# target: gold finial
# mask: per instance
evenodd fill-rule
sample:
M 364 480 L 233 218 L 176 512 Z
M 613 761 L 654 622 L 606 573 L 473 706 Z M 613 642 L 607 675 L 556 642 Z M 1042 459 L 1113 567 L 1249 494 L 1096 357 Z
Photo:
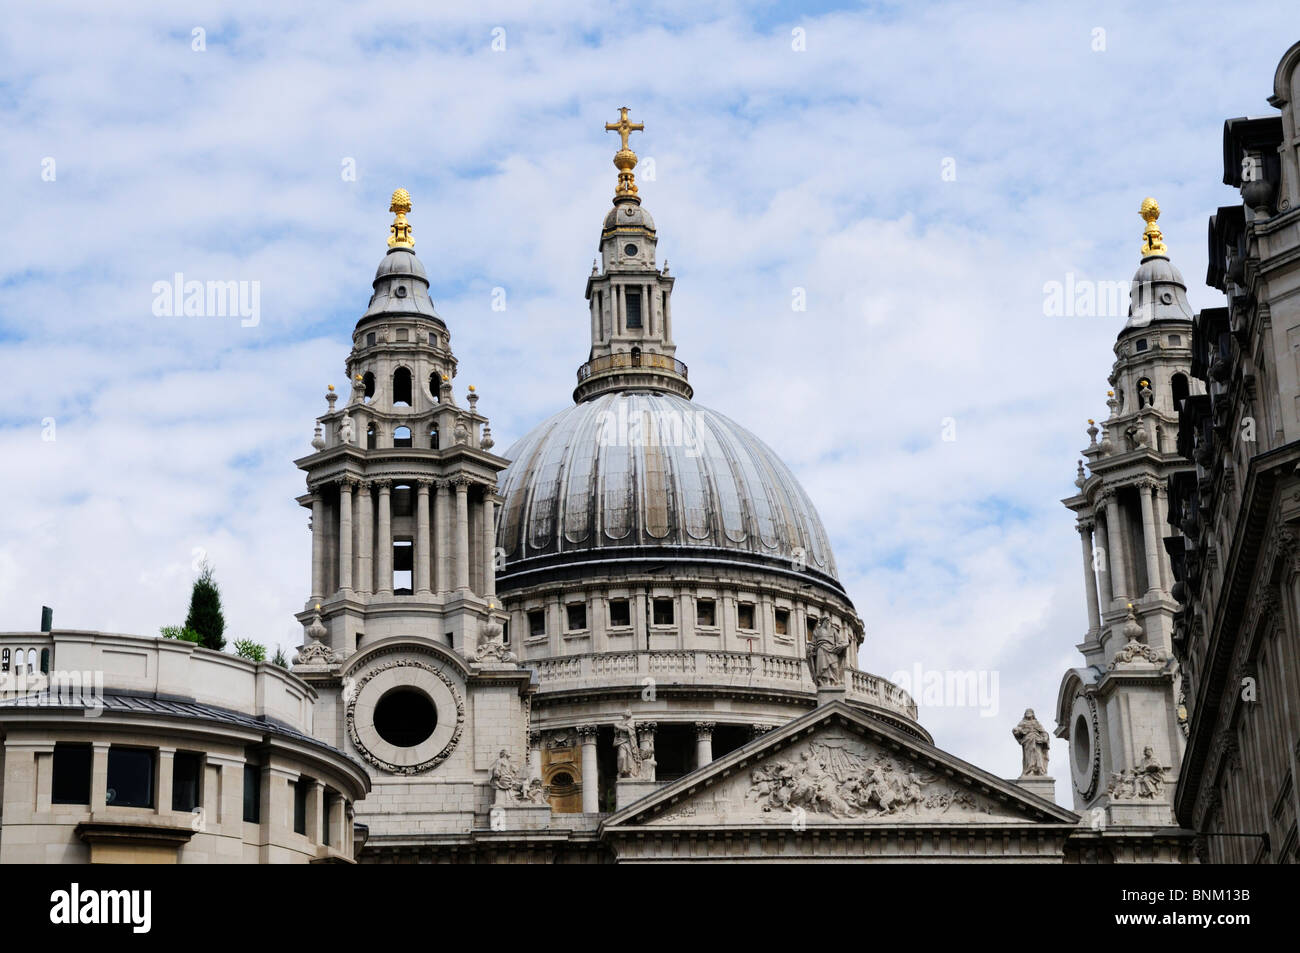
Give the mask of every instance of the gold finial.
M 388 240 L 388 246 L 393 247 L 413 248 L 413 227 L 406 222 L 406 214 L 412 209 L 409 193 L 405 188 L 399 188 L 393 192 L 389 211 L 395 213 L 395 219 L 390 227 L 391 235 Z
M 332 392 L 336 389 L 335 388 L 333 384 L 329 384 L 328 387 L 328 391 Z
M 1146 221 L 1141 249 L 1141 254 L 1143 258 L 1156 255 L 1167 255 L 1167 248 L 1164 243 L 1162 234 L 1156 222 L 1160 214 L 1160 210 L 1157 202 L 1154 198 L 1148 197 L 1142 201 L 1139 212 L 1140 216 Z
M 605 130 L 619 132 L 621 139 L 621 147 L 614 157 L 613 162 L 619 172 L 615 197 L 636 195 L 637 191 L 632 170 L 637 164 L 637 155 L 627 147 L 629 135 L 632 131 L 644 131 L 644 123 L 633 123 L 628 120 L 629 107 L 620 107 L 620 118 L 618 123 L 605 123 Z
M 469 384 L 468 389 L 470 392 L 474 392 L 476 389 L 474 385 L 470 385 Z
M 319 603 L 315 604 L 315 611 L 319 612 L 321 608 L 321 606 Z

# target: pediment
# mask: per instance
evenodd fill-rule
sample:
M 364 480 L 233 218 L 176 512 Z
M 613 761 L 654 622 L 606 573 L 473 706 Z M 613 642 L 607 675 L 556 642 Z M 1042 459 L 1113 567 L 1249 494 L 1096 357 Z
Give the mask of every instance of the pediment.
M 611 816 L 603 827 L 752 827 L 804 825 L 811 827 L 915 826 L 934 827 L 993 825 L 1077 824 L 1075 814 L 838 701 L 818 709 L 652 793 Z

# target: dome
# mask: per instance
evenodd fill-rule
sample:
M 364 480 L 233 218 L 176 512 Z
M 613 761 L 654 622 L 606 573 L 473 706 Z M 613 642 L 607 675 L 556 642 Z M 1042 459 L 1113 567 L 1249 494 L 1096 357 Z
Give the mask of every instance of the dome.
M 761 440 L 728 418 L 671 393 L 616 391 L 582 402 L 546 420 L 504 454 L 512 463 L 500 479 L 504 501 L 497 537 L 506 557 L 504 577 L 600 558 L 745 564 L 813 579 L 842 595 L 827 534 L 809 498 L 784 463 Z M 806 568 L 796 564 L 801 549 Z
M 378 266 L 373 284 L 374 292 L 361 322 L 380 316 L 419 315 L 441 320 L 428 293 L 429 283 L 425 268 L 413 251 L 402 247 L 396 247 L 389 250 Z
M 639 204 L 630 202 L 624 202 L 610 209 L 605 218 L 603 225 L 603 231 L 608 231 L 615 228 L 641 228 L 655 232 L 655 223 L 649 212 Z
M 1167 257 L 1157 255 L 1143 258 L 1133 278 L 1129 313 L 1125 328 L 1142 328 L 1156 322 L 1193 322 L 1193 314 L 1187 298 L 1185 281 L 1179 270 Z

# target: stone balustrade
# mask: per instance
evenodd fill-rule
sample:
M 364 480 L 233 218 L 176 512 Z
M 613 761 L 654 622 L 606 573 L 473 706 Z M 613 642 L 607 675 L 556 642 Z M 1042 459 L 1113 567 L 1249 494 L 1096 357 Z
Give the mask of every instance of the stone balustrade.
M 725 687 L 766 689 L 813 696 L 817 692 L 803 659 L 756 653 L 668 650 L 574 655 L 525 661 L 537 669 L 541 692 L 546 693 L 590 688 L 640 685 L 647 676 L 669 685 L 677 682 L 711 688 Z M 866 672 L 851 670 L 846 673 L 847 701 L 867 704 L 899 714 L 913 721 L 917 719 L 917 707 L 908 694 L 883 678 Z

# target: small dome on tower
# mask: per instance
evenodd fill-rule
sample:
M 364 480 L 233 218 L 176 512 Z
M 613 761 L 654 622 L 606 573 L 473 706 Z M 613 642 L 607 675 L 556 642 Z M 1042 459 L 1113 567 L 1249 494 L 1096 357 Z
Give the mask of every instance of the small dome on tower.
M 1174 322 L 1189 323 L 1193 321 L 1193 313 L 1187 298 L 1185 281 L 1179 269 L 1170 262 L 1162 234 L 1156 222 L 1160 214 L 1159 206 L 1153 198 L 1145 198 L 1138 212 L 1146 222 L 1141 249 L 1142 259 L 1132 281 L 1128 317 L 1125 328 L 1143 328 L 1157 322 Z

